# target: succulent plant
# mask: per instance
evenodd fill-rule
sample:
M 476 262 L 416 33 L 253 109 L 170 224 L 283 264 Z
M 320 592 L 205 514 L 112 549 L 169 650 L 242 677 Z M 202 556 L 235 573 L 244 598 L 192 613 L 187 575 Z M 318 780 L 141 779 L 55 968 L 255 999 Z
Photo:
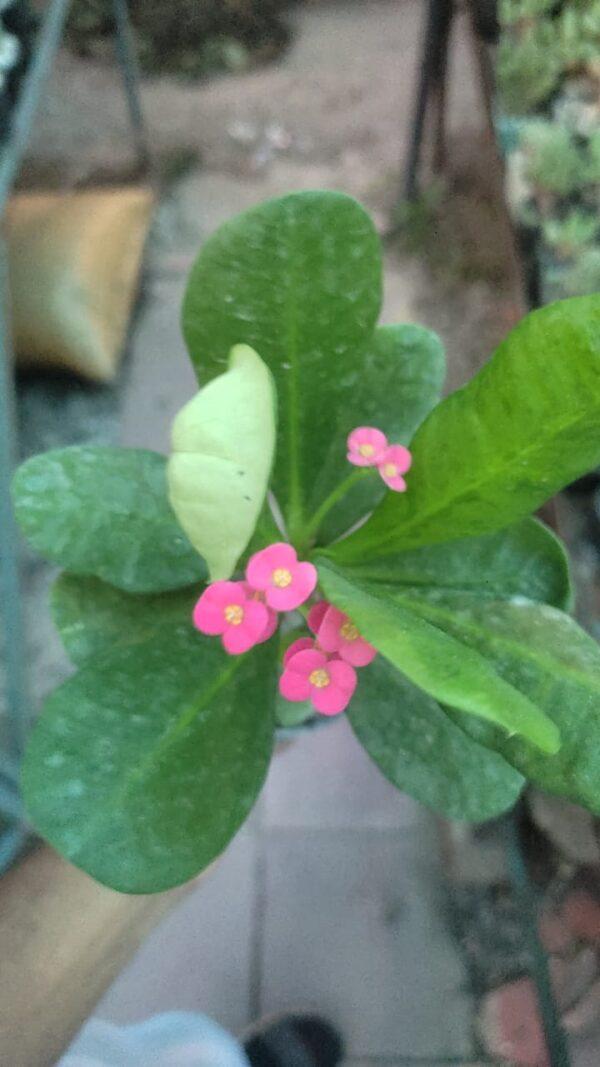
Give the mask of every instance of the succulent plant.
M 520 26 L 528 21 L 551 13 L 555 4 L 554 0 L 500 0 L 498 12 L 499 22 L 502 27 Z
M 497 82 L 504 108 L 512 114 L 524 114 L 541 108 L 563 84 L 565 79 L 575 74 L 584 74 L 597 81 L 600 50 L 600 0 L 568 0 L 558 9 L 554 0 L 500 0 L 499 19 L 502 29 L 496 65 Z
M 562 259 L 571 259 L 593 245 L 600 233 L 600 223 L 595 216 L 580 209 L 574 209 L 562 219 L 554 218 L 542 221 L 542 235 L 547 246 Z
M 500 37 L 496 65 L 496 78 L 503 106 L 510 114 L 522 114 L 530 112 L 551 96 L 558 86 L 562 72 L 562 64 L 557 46 L 556 31 L 550 21 L 543 20 L 538 22 L 532 22 L 519 34 L 505 33 Z
M 522 146 L 526 156 L 525 175 L 535 188 L 560 196 L 569 196 L 579 189 L 584 174 L 585 158 L 570 131 L 554 123 L 538 119 L 528 124 L 522 135 Z

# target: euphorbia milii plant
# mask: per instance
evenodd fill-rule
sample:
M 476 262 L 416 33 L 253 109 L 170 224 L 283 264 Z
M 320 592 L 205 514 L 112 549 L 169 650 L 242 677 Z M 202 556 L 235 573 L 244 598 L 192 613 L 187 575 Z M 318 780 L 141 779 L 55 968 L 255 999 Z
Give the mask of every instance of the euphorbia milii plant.
M 381 250 L 371 220 L 357 202 L 336 192 L 303 192 L 265 203 L 225 224 L 206 242 L 191 273 L 183 306 L 183 331 L 200 388 L 174 420 L 170 457 L 139 449 L 74 447 L 33 457 L 15 475 L 15 514 L 33 548 L 65 569 L 52 588 L 53 617 L 77 671 L 49 697 L 32 734 L 22 776 L 25 800 L 33 825 L 67 858 L 110 887 L 135 894 L 158 891 L 192 878 L 222 851 L 251 810 L 265 779 L 278 726 L 345 714 L 368 755 L 397 787 L 450 818 L 483 820 L 511 808 L 527 780 L 600 813 L 600 650 L 569 616 L 571 594 L 566 553 L 556 536 L 531 514 L 560 488 L 600 463 L 600 297 L 584 297 L 555 304 L 525 317 L 468 385 L 442 400 L 443 356 L 439 338 L 416 325 L 376 325 L 381 301 Z

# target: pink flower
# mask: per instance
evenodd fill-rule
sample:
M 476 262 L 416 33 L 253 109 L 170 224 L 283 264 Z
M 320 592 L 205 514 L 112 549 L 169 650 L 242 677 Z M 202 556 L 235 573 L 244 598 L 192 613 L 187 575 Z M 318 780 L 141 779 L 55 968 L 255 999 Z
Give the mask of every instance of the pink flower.
M 313 633 L 317 634 L 318 632 L 324 617 L 330 605 L 328 601 L 324 600 L 320 600 L 311 606 L 307 618 L 307 624 Z
M 268 617 L 267 627 L 257 643 L 265 643 L 275 632 L 278 625 L 278 614 L 271 608 L 265 605 Z M 263 603 L 262 596 L 254 591 L 247 581 L 240 583 L 246 594 L 248 600 L 254 600 Z
M 313 564 L 306 562 L 299 562 L 295 551 L 292 546 L 286 543 L 275 543 L 253 555 L 248 564 L 245 577 L 252 588 L 264 593 L 267 605 L 276 611 L 288 611 L 296 608 L 307 600 L 314 590 L 317 583 L 317 571 Z
M 356 687 L 357 677 L 354 668 L 349 664 L 339 659 L 329 659 L 324 653 L 314 649 L 305 649 L 297 652 L 287 660 L 279 685 L 281 696 L 295 703 L 309 699 L 316 710 L 325 715 L 336 715 L 343 711 L 350 701 Z
M 349 617 L 333 606 L 329 606 L 318 630 L 317 639 L 319 645 L 326 653 L 336 653 L 340 658 L 356 667 L 366 666 L 377 656 L 377 650 L 365 640 Z
M 245 652 L 258 643 L 262 641 L 270 623 L 268 610 L 264 603 L 248 598 L 243 582 L 217 581 L 208 586 L 199 599 L 194 609 L 193 616 L 194 626 L 204 634 L 213 635 L 221 635 L 223 646 L 228 653 L 233 655 Z
M 298 639 L 293 642 L 284 653 L 283 660 L 284 668 L 291 658 L 298 652 L 314 648 L 314 639 L 307 636 Z
M 406 483 L 402 475 L 408 471 L 412 462 L 412 456 L 409 450 L 401 445 L 392 445 L 386 451 L 382 459 L 378 460 L 378 468 L 381 476 L 390 489 L 401 492 L 406 490 Z
M 276 631 L 278 624 L 278 617 L 277 612 L 265 605 L 264 605 L 267 612 L 268 620 L 264 631 L 259 639 L 258 643 L 263 643 L 270 639 Z
M 368 427 L 358 427 L 349 434 L 347 441 L 348 452 L 347 457 L 350 463 L 360 467 L 376 466 L 380 463 L 388 446 L 388 442 L 384 433 L 376 428 Z

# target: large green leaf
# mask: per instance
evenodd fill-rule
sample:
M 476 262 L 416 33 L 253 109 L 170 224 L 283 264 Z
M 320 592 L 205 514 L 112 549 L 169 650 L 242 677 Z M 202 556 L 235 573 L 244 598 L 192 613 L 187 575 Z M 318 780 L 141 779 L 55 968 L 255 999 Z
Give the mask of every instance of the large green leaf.
M 474 592 L 485 599 L 520 595 L 567 609 L 571 602 L 571 587 L 567 557 L 563 545 L 555 535 L 539 521 L 529 518 L 504 531 L 472 538 L 400 552 L 388 557 L 367 558 L 344 567 L 344 574 L 354 580 L 382 584 L 390 589 L 405 586 L 418 587 L 435 592 L 447 590 Z
M 170 502 L 188 538 L 207 563 L 211 580 L 228 579 L 251 538 L 264 504 L 275 445 L 275 410 L 276 400 L 272 376 L 264 363 L 252 348 L 241 344 L 233 347 L 229 361 L 229 369 L 204 387 L 176 416 L 172 431 L 172 453 L 167 467 Z
M 65 857 L 104 884 L 125 893 L 151 893 L 183 883 L 205 867 L 223 850 L 251 809 L 264 780 L 272 750 L 276 642 L 270 642 L 241 657 L 228 657 L 217 640 L 204 638 L 186 625 L 167 629 L 145 643 L 123 647 L 86 666 L 51 695 L 30 740 L 23 771 L 24 799 L 34 825 Z
M 387 778 L 395 785 L 421 802 L 450 818 L 481 821 L 495 816 L 513 806 L 523 786 L 523 778 L 497 754 L 473 742 L 449 718 L 435 701 L 413 685 L 380 655 L 361 674 L 360 681 L 349 708 L 348 717 L 359 740 Z
M 360 425 L 373 425 L 382 430 L 391 442 L 409 444 L 418 426 L 439 399 L 445 375 L 445 361 L 442 345 L 437 335 L 419 326 L 408 324 L 378 327 L 366 347 L 362 364 L 360 388 L 349 385 L 343 402 L 331 411 L 331 435 L 328 448 L 323 450 L 321 465 L 309 498 L 309 509 L 317 513 L 319 504 L 353 471 L 346 460 L 348 432 Z M 347 530 L 357 520 L 373 508 L 384 495 L 385 485 L 374 470 L 360 480 L 320 522 L 315 522 L 313 532 L 321 543 L 326 543 Z
M 371 555 L 384 556 L 403 549 L 490 532 L 524 517 L 566 484 L 600 463 L 600 295 L 559 302 L 529 314 L 506 338 L 491 360 L 467 386 L 445 399 L 423 423 L 412 444 L 414 461 L 406 494 L 388 493 L 369 521 L 350 538 L 331 549 L 332 559 L 349 562 Z
M 475 596 L 450 594 L 434 603 L 416 593 L 404 602 L 457 639 L 486 657 L 503 677 L 544 710 L 560 729 L 562 747 L 554 756 L 544 756 L 522 738 L 509 737 L 487 724 L 454 711 L 455 719 L 474 739 L 498 751 L 525 776 L 547 791 L 566 796 L 600 815 L 600 647 L 571 618 L 551 607 L 516 598 L 511 601 L 483 603 Z
M 52 616 L 67 652 L 73 663 L 80 665 L 93 658 L 101 656 L 119 646 L 144 642 L 154 635 L 173 626 L 190 620 L 194 604 L 201 591 L 199 587 L 191 587 L 167 593 L 147 595 L 128 594 L 93 577 L 78 576 L 64 572 L 55 581 L 50 597 Z
M 168 502 L 165 474 L 166 458 L 152 451 L 96 446 L 76 446 L 42 453 L 28 460 L 17 471 L 12 485 L 16 517 L 28 541 L 39 554 L 76 574 L 94 575 L 119 588 L 132 592 L 158 592 L 184 586 L 205 577 L 206 567 L 180 528 Z
M 555 725 L 528 699 L 500 675 L 484 657 L 402 605 L 378 586 L 350 581 L 339 572 L 320 561 L 318 568 L 320 582 L 328 599 L 351 617 L 365 637 L 384 656 L 414 683 L 441 703 L 447 703 L 469 713 L 500 725 L 511 734 L 519 733 L 545 752 L 556 752 L 560 743 L 559 733 Z
M 274 490 L 285 516 L 292 541 L 303 526 L 314 502 L 313 489 L 335 429 L 336 414 L 351 393 L 364 387 L 364 347 L 371 338 L 381 301 L 381 268 L 379 242 L 371 220 L 356 201 L 338 192 L 301 192 L 264 203 L 224 224 L 204 245 L 190 275 L 183 310 L 183 327 L 191 357 L 201 382 L 222 373 L 225 357 L 233 345 L 243 341 L 257 350 L 275 375 L 280 413 Z
M 158 595 L 130 595 L 96 579 L 72 575 L 65 572 L 57 578 L 51 592 L 51 607 L 53 619 L 69 657 L 78 666 L 125 645 L 139 644 L 179 623 L 189 619 L 200 591 L 197 586 Z M 275 705 L 275 717 L 278 725 L 287 726 L 297 725 L 314 716 L 314 711 L 308 702 L 297 704 L 285 700 L 277 694 Z M 287 644 L 307 632 L 299 629 L 282 635 L 281 628 L 277 657 L 280 663 Z

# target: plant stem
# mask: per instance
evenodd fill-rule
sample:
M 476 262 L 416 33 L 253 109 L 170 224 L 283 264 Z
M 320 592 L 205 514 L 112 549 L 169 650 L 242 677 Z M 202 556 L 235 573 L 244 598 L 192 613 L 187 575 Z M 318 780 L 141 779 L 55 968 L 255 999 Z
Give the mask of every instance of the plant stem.
M 302 531 L 300 540 L 306 545 L 317 531 L 322 521 L 329 512 L 340 500 L 344 498 L 351 489 L 361 481 L 376 472 L 376 468 L 370 467 L 366 468 L 357 468 L 330 493 L 311 517 Z

